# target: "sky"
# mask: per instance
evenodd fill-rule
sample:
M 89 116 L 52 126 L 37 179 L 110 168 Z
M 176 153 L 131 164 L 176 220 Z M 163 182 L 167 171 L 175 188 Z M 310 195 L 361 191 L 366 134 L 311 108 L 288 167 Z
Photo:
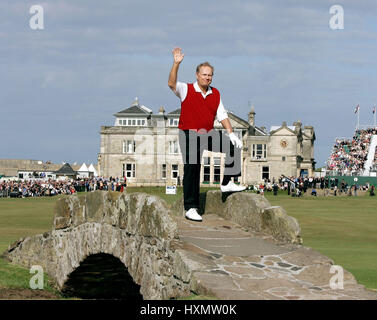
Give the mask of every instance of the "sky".
M 336 137 L 352 137 L 357 123 L 355 105 L 360 104 L 360 125 L 373 125 L 372 107 L 377 103 L 377 0 L 315 0 L 225 1 L 221 0 L 181 1 L 144 1 L 50 0 L 44 1 L 0 0 L 0 126 L 2 134 L 0 141 L 0 158 L 42 160 L 57 163 L 96 163 L 100 147 L 100 126 L 115 124 L 113 114 L 129 107 L 136 98 L 156 114 L 162 105 L 168 113 L 180 107 L 179 100 L 168 88 L 167 81 L 172 62 L 171 50 L 175 47 L 181 47 L 185 55 L 179 71 L 179 81 L 195 82 L 195 68 L 200 62 L 209 61 L 215 68 L 213 86 L 220 90 L 225 108 L 246 120 L 252 103 L 256 110 L 256 126 L 269 128 L 285 122 L 289 125 L 298 120 L 305 126 L 314 126 L 316 137 L 314 154 L 317 167 L 324 166 Z M 41 27 L 42 20 L 35 19 L 38 12 L 29 12 L 32 5 L 39 5 L 43 10 L 43 29 L 35 29 L 36 22 Z M 334 4 L 343 9 L 330 12 Z

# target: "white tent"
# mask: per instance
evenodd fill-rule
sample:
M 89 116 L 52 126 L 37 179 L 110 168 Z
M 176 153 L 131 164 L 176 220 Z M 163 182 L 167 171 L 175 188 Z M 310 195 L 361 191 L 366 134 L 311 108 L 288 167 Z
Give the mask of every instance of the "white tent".
M 84 162 L 83 164 L 78 171 L 79 172 L 86 172 L 90 171 Z
M 93 173 L 93 176 L 95 177 L 99 176 L 98 175 L 97 171 L 93 165 L 94 164 L 90 164 L 89 169 L 88 167 L 89 172 Z
M 84 162 L 78 171 L 77 171 L 79 179 L 80 178 L 88 178 L 90 173 L 89 169 L 88 168 Z

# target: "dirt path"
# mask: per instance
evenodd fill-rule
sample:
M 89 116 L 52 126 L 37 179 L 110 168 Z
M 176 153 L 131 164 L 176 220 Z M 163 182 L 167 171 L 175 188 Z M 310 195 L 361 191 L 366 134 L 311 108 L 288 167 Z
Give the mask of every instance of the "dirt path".
M 51 300 L 60 299 L 60 297 L 50 292 L 42 290 L 21 289 L 11 288 L 5 288 L 7 289 L 0 288 L 0 300 Z

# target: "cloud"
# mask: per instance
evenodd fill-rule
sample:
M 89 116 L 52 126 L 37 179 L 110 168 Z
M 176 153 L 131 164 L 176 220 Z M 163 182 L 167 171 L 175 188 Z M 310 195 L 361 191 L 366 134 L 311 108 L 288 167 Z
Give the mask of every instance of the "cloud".
M 113 124 L 113 114 L 127 107 L 137 95 L 141 102 L 155 111 L 163 104 L 166 110 L 174 110 L 180 103 L 169 90 L 166 83 L 171 64 L 171 48 L 181 45 L 186 55 L 179 74 L 180 80 L 193 81 L 195 65 L 209 59 L 215 66 L 214 85 L 220 89 L 225 103 L 237 114 L 246 119 L 249 100 L 255 104 L 258 125 L 270 126 L 300 119 L 304 125 L 314 125 L 317 133 L 316 153 L 322 163 L 333 138 L 339 132 L 345 134 L 345 123 L 349 124 L 350 136 L 354 127 L 352 109 L 348 114 L 345 110 L 359 100 L 366 105 L 374 103 L 376 78 L 373 71 L 376 66 L 375 53 L 377 48 L 376 1 L 325 0 L 301 1 L 295 0 L 277 1 L 152 1 L 46 0 L 40 3 L 45 9 L 45 30 L 36 32 L 28 28 L 29 10 L 34 1 L 2 0 L 0 4 L 0 62 L 2 69 L 0 76 L 0 98 L 7 111 L 3 116 L 4 130 L 11 130 L 16 122 L 22 122 L 22 129 L 6 147 L 0 141 L 0 147 L 11 154 L 16 148 L 22 148 L 22 135 L 34 130 L 36 119 L 44 119 L 43 127 L 51 137 L 50 144 L 55 139 L 61 143 L 67 143 L 83 132 L 90 132 L 94 142 L 73 150 L 85 160 L 87 154 L 95 154 L 99 151 L 92 146 L 99 143 L 98 131 L 101 124 Z M 345 29 L 336 31 L 329 29 L 329 7 L 334 4 L 342 4 L 345 14 Z M 332 122 L 341 114 L 344 125 Z M 43 154 L 48 151 L 37 149 Z

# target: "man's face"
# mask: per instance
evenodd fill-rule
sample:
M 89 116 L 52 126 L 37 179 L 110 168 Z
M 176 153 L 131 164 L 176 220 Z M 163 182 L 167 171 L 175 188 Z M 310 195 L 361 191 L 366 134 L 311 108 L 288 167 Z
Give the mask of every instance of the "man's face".
M 207 87 L 211 84 L 213 75 L 212 70 L 212 68 L 207 66 L 203 66 L 199 69 L 199 73 L 196 73 L 196 76 L 198 84 L 203 87 Z

